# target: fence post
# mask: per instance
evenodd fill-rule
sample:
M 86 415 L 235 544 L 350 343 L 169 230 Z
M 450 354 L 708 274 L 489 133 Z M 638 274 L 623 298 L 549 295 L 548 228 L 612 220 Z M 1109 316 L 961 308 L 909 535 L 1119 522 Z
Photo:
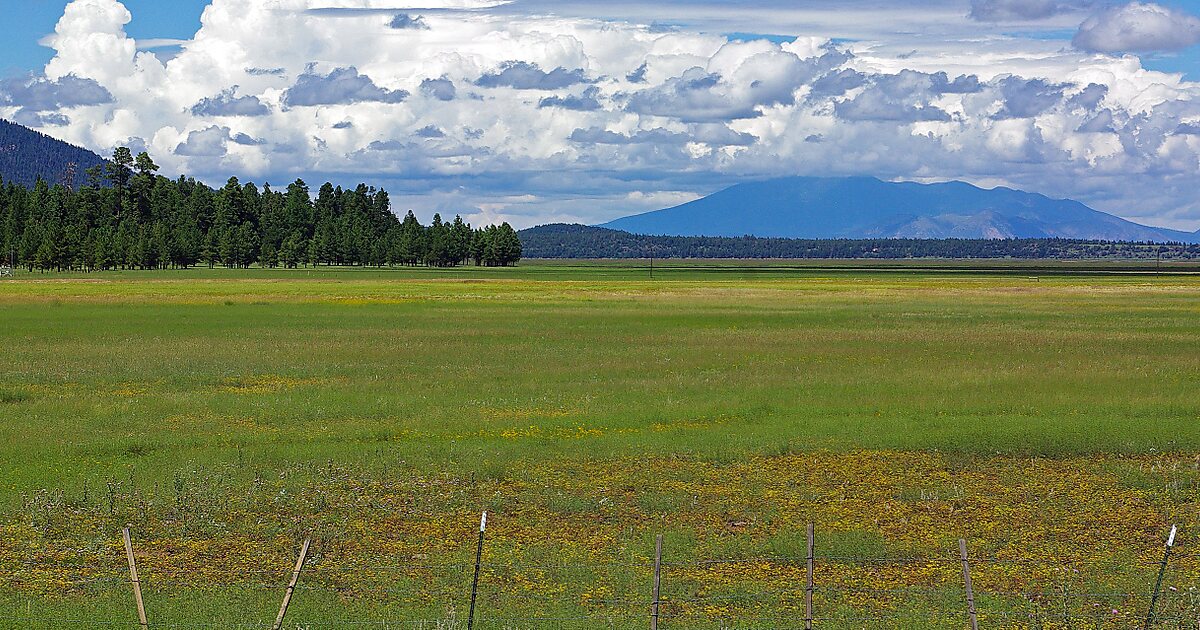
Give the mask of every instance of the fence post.
M 813 626 L 813 598 L 815 587 L 814 573 L 815 563 L 815 528 L 813 523 L 809 523 L 807 527 L 807 555 L 805 603 L 805 630 L 812 630 Z
M 661 567 L 663 540 L 663 536 L 660 533 L 656 538 L 655 558 L 653 580 L 653 595 L 651 621 L 651 630 L 658 630 L 659 626 L 659 622 L 661 586 Z
M 487 515 L 486 511 L 482 514 L 480 526 L 472 587 L 468 623 L 468 630 L 472 630 L 476 604 L 479 580 L 481 568 L 481 560 L 486 527 Z
M 273 626 L 273 630 L 280 630 L 282 626 L 295 589 L 302 571 L 304 563 L 307 557 L 311 542 L 311 538 L 306 538 L 299 555 L 295 568 L 288 584 L 282 604 L 276 620 Z
M 1155 620 L 1157 603 L 1159 598 L 1162 583 L 1164 579 L 1172 549 L 1174 545 L 1175 539 L 1177 532 L 1177 526 L 1173 525 L 1168 538 L 1156 583 L 1154 589 L 1149 611 L 1146 619 L 1145 626 L 1146 630 L 1150 630 Z
M 131 583 L 133 588 L 135 602 L 139 620 L 140 627 L 144 629 L 148 627 L 147 617 L 145 612 L 139 577 L 135 559 L 133 552 L 129 527 L 123 528 L 123 540 L 129 566 Z
M 971 578 L 969 560 L 966 539 L 960 539 L 959 544 L 964 580 L 971 630 L 978 630 L 978 621 L 975 600 Z

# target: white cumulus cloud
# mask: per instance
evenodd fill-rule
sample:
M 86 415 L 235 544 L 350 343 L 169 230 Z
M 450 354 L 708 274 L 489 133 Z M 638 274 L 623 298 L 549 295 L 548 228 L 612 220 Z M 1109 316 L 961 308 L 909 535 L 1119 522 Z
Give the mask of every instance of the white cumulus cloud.
M 1082 24 L 1073 41 L 1074 45 L 1083 50 L 1108 53 L 1129 52 L 1173 51 L 1183 49 L 1200 43 L 1200 18 L 1151 3 L 1134 2 L 1127 5 L 1111 8 L 1089 18 Z
M 1200 228 L 1200 190 L 1191 184 L 1200 173 L 1200 86 L 1175 75 L 1146 70 L 1135 56 L 1090 55 L 1057 42 L 1006 37 L 946 39 L 933 47 L 903 34 L 839 43 L 819 19 L 784 43 L 586 16 L 581 2 L 524 14 L 512 5 L 480 0 L 211 0 L 197 33 L 167 60 L 141 51 L 125 31 L 131 13 L 117 0 L 73 0 L 47 42 L 56 53 L 41 75 L 0 84 L 0 116 L 19 119 L 56 136 L 105 153 L 122 144 L 148 149 L 167 173 L 190 173 L 217 184 L 232 174 L 279 186 L 298 177 L 349 185 L 362 181 L 388 189 L 398 210 L 468 214 L 482 221 L 501 217 L 521 226 L 553 220 L 601 221 L 674 199 L 691 198 L 746 178 L 792 175 L 868 175 L 899 179 L 955 179 L 1020 187 L 1060 197 L 1076 197 L 1123 216 L 1178 227 Z M 1029 16 L 1081 7 L 1082 2 L 979 1 L 975 11 Z M 1087 50 L 1138 49 L 1136 37 L 1097 22 L 1088 29 Z M 1138 19 L 1136 32 L 1157 32 L 1155 19 Z M 1143 17 L 1156 6 L 1137 4 L 1122 9 Z M 771 17 L 788 18 L 790 10 L 780 4 Z M 62 86 L 87 88 L 73 98 Z

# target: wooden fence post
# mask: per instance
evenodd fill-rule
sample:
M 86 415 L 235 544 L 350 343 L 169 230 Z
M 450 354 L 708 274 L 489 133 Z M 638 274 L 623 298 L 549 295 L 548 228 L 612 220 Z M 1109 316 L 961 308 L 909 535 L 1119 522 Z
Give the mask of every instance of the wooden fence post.
M 125 548 L 130 572 L 130 576 L 140 627 L 144 629 L 148 627 L 147 617 L 145 612 L 139 577 L 133 552 L 129 527 L 123 528 L 123 540 Z
M 653 583 L 653 596 L 651 622 L 651 630 L 658 630 L 659 626 L 661 574 L 661 565 L 662 555 L 663 537 L 660 533 L 656 538 L 656 544 L 654 568 Z
M 815 567 L 815 528 L 813 523 L 809 523 L 807 527 L 807 557 L 805 603 L 805 630 L 812 630 L 813 626 L 813 598 L 815 587 L 814 571 Z
M 960 539 L 959 544 L 964 580 L 971 630 L 978 630 L 978 623 L 977 612 L 970 571 L 970 567 L 966 539 Z
M 276 620 L 273 626 L 273 630 L 280 630 L 282 626 L 295 589 L 301 574 L 304 563 L 307 557 L 311 542 L 311 538 L 307 538 L 304 542 L 294 570 L 288 585 L 286 589 L 284 598 Z

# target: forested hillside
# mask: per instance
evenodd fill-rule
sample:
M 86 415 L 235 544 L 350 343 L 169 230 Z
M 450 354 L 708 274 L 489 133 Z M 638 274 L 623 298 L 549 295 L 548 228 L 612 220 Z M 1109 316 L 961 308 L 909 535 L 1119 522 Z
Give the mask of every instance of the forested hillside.
M 1156 259 L 1160 256 L 1165 260 L 1200 260 L 1200 245 L 1111 242 L 1059 239 L 867 239 L 863 240 L 833 239 L 816 240 L 744 237 L 680 237 L 636 235 L 612 229 L 574 225 L 555 224 L 520 231 L 524 255 L 530 258 L 605 259 L 640 258 L 783 259 L 897 259 L 920 258 L 975 259 Z
M 83 181 L 83 173 L 88 169 L 105 164 L 104 160 L 94 153 L 5 120 L 0 120 L 0 178 L 31 187 L 39 177 L 52 183 L 60 183 L 72 187 L 78 187 Z
M 423 226 L 410 211 L 402 221 L 392 211 L 387 192 L 361 185 L 350 191 L 325 183 L 313 199 L 308 186 L 298 179 L 281 192 L 230 178 L 225 186 L 215 190 L 191 178 L 169 179 L 156 174 L 158 168 L 145 152 L 134 157 L 128 149 L 118 149 L 109 163 L 86 170 L 85 184 L 77 191 L 41 180 L 30 187 L 11 181 L 0 181 L 0 259 L 33 270 L 154 269 L 197 265 L 243 267 L 254 265 L 292 267 L 307 265 L 409 265 L 452 266 L 471 263 L 498 267 L 514 264 L 522 257 L 518 234 L 507 224 L 474 230 L 460 218 L 446 223 L 436 214 L 431 226 Z

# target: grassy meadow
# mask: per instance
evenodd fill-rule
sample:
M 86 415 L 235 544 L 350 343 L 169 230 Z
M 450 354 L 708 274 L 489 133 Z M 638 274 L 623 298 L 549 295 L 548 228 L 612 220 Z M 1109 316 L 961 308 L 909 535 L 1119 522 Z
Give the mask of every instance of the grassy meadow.
M 464 628 L 479 511 L 491 512 L 477 628 L 643 628 L 647 622 L 654 535 L 665 535 L 663 628 L 802 628 L 806 522 L 817 523 L 817 628 L 964 628 L 959 537 L 970 544 L 984 627 L 1141 627 L 1169 525 L 1181 525 L 1180 546 L 1168 574 L 1161 627 L 1196 627 L 1200 608 L 1200 329 L 1200 277 L 1189 267 L 1012 263 L 975 269 L 960 264 L 672 263 L 650 275 L 644 263 L 531 263 L 515 269 L 346 269 L 24 274 L 0 284 L 0 627 L 110 627 L 135 623 L 119 529 L 131 525 L 152 627 L 270 627 L 301 541 L 311 535 L 314 549 L 285 627 Z

